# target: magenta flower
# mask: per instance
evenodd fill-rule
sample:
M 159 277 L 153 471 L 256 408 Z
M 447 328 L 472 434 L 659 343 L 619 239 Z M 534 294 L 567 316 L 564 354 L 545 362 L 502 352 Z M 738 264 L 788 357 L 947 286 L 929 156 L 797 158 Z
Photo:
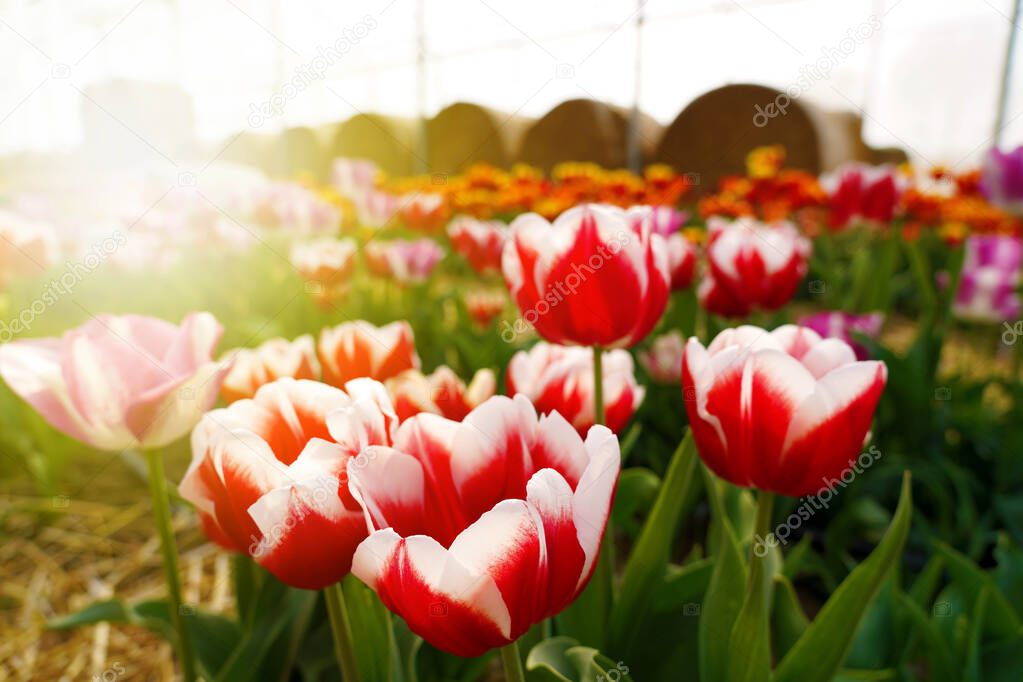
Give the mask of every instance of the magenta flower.
M 858 315 L 841 311 L 824 311 L 801 318 L 798 322 L 799 326 L 807 327 L 813 330 L 823 337 L 840 339 L 846 343 L 854 350 L 857 360 L 866 360 L 870 357 L 867 348 L 856 342 L 852 336 L 852 332 L 857 332 L 871 338 L 877 338 L 880 332 L 884 317 L 881 313 L 873 313 Z
M 1023 145 L 1014 150 L 1005 152 L 993 147 L 986 156 L 982 166 L 981 191 L 989 201 L 1007 211 L 1016 214 L 1023 214 Z
M 956 315 L 965 319 L 987 322 L 1000 322 L 1019 318 L 1021 308 L 1020 296 L 1016 293 L 1023 254 L 1023 245 L 1018 237 L 992 235 L 976 235 L 968 238 L 965 245 L 966 250 L 960 282 L 953 308 Z

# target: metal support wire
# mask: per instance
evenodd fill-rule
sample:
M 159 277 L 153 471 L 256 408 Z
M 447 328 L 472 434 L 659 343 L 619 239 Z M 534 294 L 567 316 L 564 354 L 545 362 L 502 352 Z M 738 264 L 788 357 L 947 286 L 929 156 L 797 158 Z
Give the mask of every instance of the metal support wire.
M 1010 81 L 1012 77 L 1015 47 L 1018 35 L 1020 31 L 1019 24 L 1023 0 L 1015 0 L 1013 8 L 1000 84 L 993 137 L 995 147 L 1000 146 L 1004 129 L 1010 91 Z

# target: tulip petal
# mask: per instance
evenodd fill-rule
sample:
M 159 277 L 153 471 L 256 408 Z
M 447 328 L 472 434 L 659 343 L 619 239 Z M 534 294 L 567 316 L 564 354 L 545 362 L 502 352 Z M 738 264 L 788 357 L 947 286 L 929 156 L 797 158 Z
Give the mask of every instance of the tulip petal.
M 813 393 L 805 398 L 795 412 L 788 429 L 780 467 L 776 467 L 776 472 L 770 488 L 787 495 L 798 496 L 815 493 L 827 486 L 825 479 L 839 477 L 859 452 L 870 427 L 875 409 L 887 379 L 887 371 L 884 364 L 876 361 L 864 361 L 842 366 L 832 371 L 817 382 Z
M 362 506 L 365 511 L 367 525 L 374 530 L 391 527 L 403 536 L 423 533 L 426 529 L 424 522 L 426 513 L 423 467 L 416 458 L 392 448 L 381 446 L 369 446 L 348 462 L 347 474 L 352 495 Z
M 401 615 L 411 629 L 435 646 L 455 655 L 466 657 L 476 656 L 507 643 L 511 624 L 509 611 L 493 578 L 486 574 L 474 575 L 433 538 L 419 535 L 401 539 L 391 528 L 376 531 L 360 544 L 354 555 L 352 573 L 376 591 L 387 608 Z
M 9 387 L 36 410 L 52 425 L 69 436 L 97 447 L 102 446 L 90 428 L 76 411 L 68 395 L 60 364 L 61 341 L 50 339 L 28 339 L 17 341 L 0 346 L 0 374 Z
M 580 588 L 587 582 L 593 570 L 612 504 L 621 463 L 620 446 L 617 438 L 608 428 L 598 425 L 591 428 L 585 440 L 585 445 L 590 461 L 575 489 L 573 504 L 573 519 L 577 532 L 578 540 L 586 558 L 578 584 Z
M 477 408 L 465 418 L 455 433 L 450 452 L 451 477 L 466 518 L 471 519 L 477 518 L 505 498 L 525 498 L 526 486 L 532 467 L 529 451 L 531 437 L 536 427 L 537 417 L 532 405 L 523 395 L 513 399 L 502 396 L 495 396 Z
M 540 619 L 559 612 L 572 601 L 578 592 L 587 556 L 580 543 L 574 517 L 574 505 L 575 497 L 572 488 L 562 475 L 552 469 L 542 469 L 532 476 L 527 486 L 527 500 L 536 510 L 542 522 L 545 558 L 547 569 L 546 582 L 537 582 L 536 593 L 545 590 L 547 594 L 535 594 L 536 602 L 540 607 L 534 618 Z

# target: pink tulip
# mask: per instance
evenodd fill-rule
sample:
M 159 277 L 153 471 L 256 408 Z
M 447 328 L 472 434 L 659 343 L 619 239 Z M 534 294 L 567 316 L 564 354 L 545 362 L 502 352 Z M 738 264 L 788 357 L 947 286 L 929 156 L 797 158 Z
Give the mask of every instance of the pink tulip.
M 877 338 L 880 333 L 884 318 L 881 313 L 873 313 L 861 315 L 857 315 L 840 311 L 825 311 L 800 318 L 798 325 L 812 329 L 825 338 L 838 338 L 848 344 L 854 351 L 858 360 L 865 360 L 869 358 L 869 352 L 864 346 L 853 339 L 852 332 L 861 333 L 870 338 Z
M 685 339 L 679 331 L 675 330 L 654 339 L 649 348 L 637 351 L 637 356 L 640 363 L 655 382 L 665 384 L 678 384 L 681 379 L 681 367 L 685 344 Z
M 190 313 L 178 327 L 161 319 L 134 315 L 101 315 L 58 338 L 18 340 L 0 347 L 0 374 L 12 389 L 36 409 L 55 428 L 95 448 L 113 451 L 135 448 L 156 448 L 169 444 L 187 433 L 214 403 L 230 364 L 211 359 L 223 329 L 210 313 Z
M 421 283 L 427 279 L 444 254 L 443 249 L 431 239 L 424 238 L 416 240 L 394 240 L 387 242 L 368 242 L 364 248 L 364 254 L 371 269 L 375 274 L 389 276 L 399 283 Z

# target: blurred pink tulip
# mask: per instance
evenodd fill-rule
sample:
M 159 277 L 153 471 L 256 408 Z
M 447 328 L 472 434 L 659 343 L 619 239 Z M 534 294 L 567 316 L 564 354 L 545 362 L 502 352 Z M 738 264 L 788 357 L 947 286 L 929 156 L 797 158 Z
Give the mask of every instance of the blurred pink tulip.
M 57 338 L 23 339 L 0 346 L 0 376 L 55 428 L 97 449 L 113 451 L 135 448 L 157 448 L 171 443 L 187 433 L 214 403 L 230 363 L 211 359 L 223 329 L 211 314 L 205 312 L 188 314 L 179 327 L 158 318 L 133 315 L 101 315 Z

